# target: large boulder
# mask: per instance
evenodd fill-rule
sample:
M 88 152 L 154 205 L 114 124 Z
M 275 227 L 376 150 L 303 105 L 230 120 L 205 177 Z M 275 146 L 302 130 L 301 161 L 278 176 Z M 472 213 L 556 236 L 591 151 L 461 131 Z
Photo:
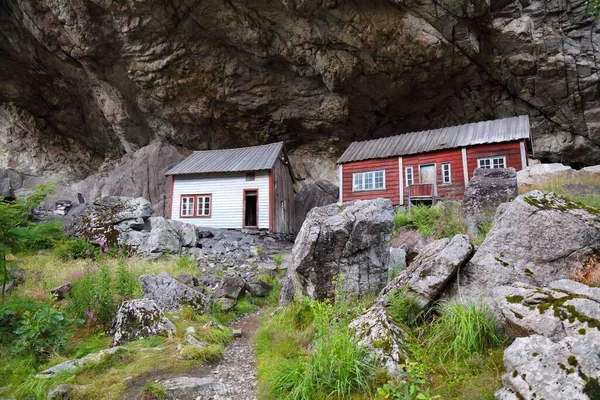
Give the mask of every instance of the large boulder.
M 295 231 L 299 231 L 307 215 L 312 208 L 323 206 L 337 202 L 339 197 L 339 187 L 329 181 L 323 180 L 317 180 L 316 182 L 307 184 L 302 187 L 295 196 L 294 203 L 295 217 L 294 221 Z
M 293 256 L 292 265 L 288 270 L 288 285 L 292 284 L 295 289 L 283 291 L 287 293 L 305 294 L 314 299 L 330 298 L 336 290 L 336 279 L 345 293 L 360 295 L 377 292 L 385 286 L 387 279 L 389 256 L 389 243 L 394 226 L 392 202 L 387 199 L 353 201 L 314 208 L 310 211 L 296 239 L 292 252 Z M 289 298 L 281 300 L 286 302 Z
M 392 291 L 406 289 L 408 294 L 413 297 L 421 308 L 425 308 L 433 302 L 456 274 L 458 270 L 469 258 L 473 252 L 473 248 L 466 235 L 457 235 L 451 239 L 446 238 L 435 241 L 425 247 L 416 259 L 394 279 L 388 283 L 381 293 L 380 300 Z
M 576 172 L 569 166 L 558 163 L 551 163 L 549 164 L 537 164 L 531 165 L 517 172 L 517 179 L 519 185 L 529 186 L 546 183 L 553 179 L 570 176 Z
M 246 282 L 243 278 L 236 276 L 232 277 L 225 277 L 220 281 L 218 286 L 214 294 L 214 298 L 221 298 L 225 297 L 234 300 L 241 298 L 244 294 L 246 289 Z
M 499 207 L 493 227 L 473 257 L 459 272 L 450 292 L 451 296 L 478 301 L 488 301 L 493 288 L 519 281 L 539 286 L 544 286 L 555 280 L 568 278 L 580 270 L 591 257 L 600 252 L 600 219 L 597 211 L 577 204 L 556 195 L 533 191 Z
M 124 349 L 121 345 L 107 349 L 101 350 L 97 352 L 89 354 L 81 358 L 64 361 L 36 374 L 34 378 L 52 378 L 67 371 L 73 371 L 86 365 L 100 362 L 104 358 Z
M 150 225 L 150 233 L 146 239 L 138 248 L 138 253 L 148 255 L 175 254 L 179 254 L 181 248 L 180 237 L 168 220 L 162 217 L 152 217 L 149 219 Z
M 423 249 L 434 240 L 429 237 L 424 235 L 414 229 L 406 227 L 402 227 L 396 232 L 396 236 L 392 240 L 391 247 L 403 249 L 406 253 L 406 261 L 409 265 L 414 260 Z
M 503 377 L 504 388 L 496 392 L 496 400 L 545 398 L 561 400 L 582 399 L 596 399 L 600 393 L 598 382 L 600 375 L 600 288 L 592 288 L 572 280 L 559 280 L 550 283 L 547 288 L 520 283 L 494 288 L 494 299 L 501 316 L 502 323 L 509 332 L 516 336 L 533 335 L 528 337 L 517 338 L 504 354 L 506 372 Z
M 190 287 L 185 285 L 177 280 L 167 273 L 164 272 L 158 275 L 143 275 L 138 278 L 142 286 L 143 296 L 154 300 L 160 309 L 169 311 L 178 309 L 182 305 L 189 305 L 201 311 L 208 306 L 207 301 L 201 293 Z
M 175 325 L 165 316 L 154 300 L 144 298 L 140 299 L 125 301 L 120 306 L 109 330 L 109 334 L 113 335 L 113 340 L 112 345 L 117 346 L 124 342 L 147 337 L 153 335 L 170 336 L 176 329 Z
M 136 198 L 116 196 L 97 198 L 93 203 L 77 210 L 78 214 L 74 216 L 70 222 L 65 225 L 65 229 L 68 234 L 72 236 L 82 236 L 91 241 L 113 245 L 121 244 L 122 240 L 120 237 L 122 233 L 143 229 L 145 221 L 150 217 L 152 210 L 150 202 L 143 198 Z
M 502 325 L 515 336 L 538 334 L 557 341 L 569 336 L 593 335 L 596 339 L 600 341 L 600 288 L 591 288 L 575 281 L 565 279 L 552 282 L 546 287 L 540 287 L 517 282 L 510 285 L 497 287 L 493 290 L 494 300 L 500 316 Z
M 562 340 L 555 342 L 541 335 L 534 335 L 526 338 L 518 338 L 505 350 L 504 361 L 506 372 L 501 379 L 505 387 L 495 393 L 495 400 L 543 399 L 562 400 L 594 400 L 599 398 L 600 390 L 599 380 L 600 376 L 600 342 L 586 335 L 576 337 L 570 336 Z
M 469 216 L 482 216 L 491 212 L 495 212 L 496 208 L 502 203 L 511 201 L 518 196 L 518 189 L 516 172 L 514 168 L 499 168 L 493 169 L 477 168 L 474 172 L 474 176 L 469 182 L 465 190 L 464 198 L 461 207 L 462 211 Z
M 382 305 L 376 304 L 355 319 L 349 324 L 349 328 L 353 331 L 354 336 L 360 345 L 366 346 L 371 356 L 380 366 L 385 368 L 390 375 L 397 373 L 399 365 L 406 361 L 408 353 L 405 342 L 409 335 L 409 331 L 399 324 L 393 319 Z
M 198 232 L 196 226 L 192 224 L 186 223 L 179 221 L 169 220 L 169 222 L 174 229 L 180 237 L 180 242 L 182 247 L 195 247 L 198 242 Z

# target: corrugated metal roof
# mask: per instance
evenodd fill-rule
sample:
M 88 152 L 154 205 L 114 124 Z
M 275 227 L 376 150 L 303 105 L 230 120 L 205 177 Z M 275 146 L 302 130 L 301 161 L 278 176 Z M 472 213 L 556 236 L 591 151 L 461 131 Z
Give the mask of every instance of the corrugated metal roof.
M 425 131 L 415 132 L 384 138 L 352 143 L 339 159 L 338 163 L 398 156 L 429 152 L 444 149 L 455 148 L 472 145 L 503 142 L 530 138 L 530 128 L 528 116 L 514 117 L 468 124 Z
M 221 172 L 235 172 L 248 171 L 269 170 L 273 167 L 283 147 L 283 142 L 269 144 L 258 146 L 239 148 L 216 150 L 196 151 L 188 157 L 168 171 L 165 175 L 176 175 L 206 173 Z

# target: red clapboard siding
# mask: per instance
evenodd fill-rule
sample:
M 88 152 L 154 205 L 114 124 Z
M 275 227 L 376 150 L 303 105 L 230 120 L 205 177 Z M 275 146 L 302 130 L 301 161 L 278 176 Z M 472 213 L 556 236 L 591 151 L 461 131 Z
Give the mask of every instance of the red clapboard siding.
M 522 169 L 521 155 L 520 150 L 520 143 L 517 141 L 510 142 L 489 144 L 479 145 L 467 147 L 467 158 L 468 162 L 469 179 L 473 178 L 474 171 L 477 167 L 477 159 L 480 158 L 498 156 L 506 156 L 506 167 L 510 167 L 514 168 L 518 171 Z
M 451 149 L 406 156 L 403 157 L 403 164 L 404 170 L 408 167 L 413 166 L 413 184 L 420 184 L 419 177 L 419 166 L 427 164 L 436 164 L 436 177 L 438 197 L 450 197 L 458 199 L 463 199 L 465 188 L 461 148 L 457 149 Z M 451 175 L 451 184 L 442 184 L 442 163 L 450 163 Z M 408 199 L 408 189 L 404 190 L 405 204 Z M 406 187 L 406 182 L 403 183 Z
M 361 161 L 346 163 L 342 165 L 343 180 L 342 185 L 343 201 L 375 199 L 380 197 L 390 199 L 394 205 L 399 204 L 399 196 L 398 157 L 384 159 L 377 159 Z M 379 170 L 385 169 L 385 190 L 352 192 L 353 172 L 361 172 Z

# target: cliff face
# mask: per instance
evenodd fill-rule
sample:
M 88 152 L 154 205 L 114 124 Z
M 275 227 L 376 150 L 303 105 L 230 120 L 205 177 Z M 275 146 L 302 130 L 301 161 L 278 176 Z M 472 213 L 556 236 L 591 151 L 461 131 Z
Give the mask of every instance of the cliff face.
M 455 0 L 439 2 L 404 0 L 13 0 L 0 2 L 0 142 L 5 150 L 0 157 L 0 168 L 12 168 L 29 176 L 82 177 L 98 169 L 105 157 L 117 158 L 160 138 L 191 149 L 241 146 L 285 139 L 289 148 L 336 157 L 351 141 L 519 114 L 530 114 L 537 157 L 575 164 L 600 164 L 600 106 L 598 66 L 600 39 L 597 25 L 588 15 L 585 0 Z

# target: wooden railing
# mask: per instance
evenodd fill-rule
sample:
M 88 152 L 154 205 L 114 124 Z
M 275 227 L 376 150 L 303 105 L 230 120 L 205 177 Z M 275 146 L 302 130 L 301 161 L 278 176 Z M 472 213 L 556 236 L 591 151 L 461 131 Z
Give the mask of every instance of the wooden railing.
M 408 193 L 409 197 L 414 198 L 433 198 L 435 194 L 434 184 L 415 184 L 408 186 Z

